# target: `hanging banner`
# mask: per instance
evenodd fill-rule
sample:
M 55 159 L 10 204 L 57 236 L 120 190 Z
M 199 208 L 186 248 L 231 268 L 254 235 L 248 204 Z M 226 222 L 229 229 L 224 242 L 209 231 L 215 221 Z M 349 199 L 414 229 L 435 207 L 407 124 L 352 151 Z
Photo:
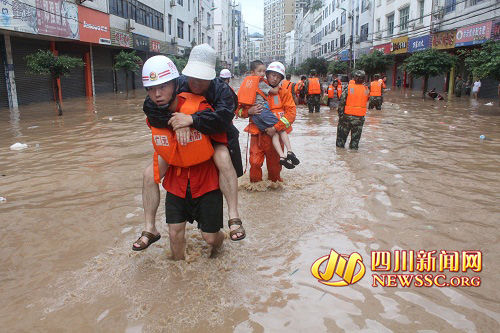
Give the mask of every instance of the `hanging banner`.
M 390 54 L 391 52 L 391 43 L 388 43 L 384 44 L 373 46 L 372 51 L 377 50 L 383 52 L 385 54 Z
M 422 36 L 409 39 L 408 44 L 408 52 L 411 53 L 424 50 L 430 48 L 430 35 L 424 35 L 426 36 Z
M 408 36 L 404 36 L 400 37 L 391 39 L 391 53 L 394 54 L 400 54 L 407 53 L 408 47 Z
M 78 7 L 76 4 L 61 0 L 36 0 L 37 14 L 37 25 L 39 34 L 49 35 L 59 37 L 74 39 L 79 39 Z
M 455 47 L 465 46 L 472 45 L 481 44 L 485 42 L 490 38 L 491 34 L 492 21 L 488 21 L 490 22 L 486 22 L 469 26 L 462 28 L 457 29 L 455 41 Z
M 111 45 L 110 22 L 109 15 L 83 6 L 79 6 L 78 13 L 79 20 L 80 40 L 85 42 L 96 43 L 102 44 Z
M 145 51 L 149 51 L 149 38 L 141 35 L 136 34 L 132 34 L 133 36 L 133 48 L 138 50 Z
M 455 44 L 455 40 L 456 32 L 455 30 L 449 30 L 451 31 L 439 32 L 432 35 L 432 48 L 435 49 L 447 49 L 454 48 Z
M 21 1 L 13 0 L 11 1 L 0 1 L 0 28 L 10 30 L 35 34 L 38 34 L 36 11 L 36 4 L 35 0 L 27 0 Z
M 126 48 L 132 48 L 133 46 L 133 41 L 132 34 L 126 31 L 121 30 L 113 28 L 111 28 L 111 44 L 114 45 Z
M 340 56 L 340 60 L 343 61 L 348 61 L 349 59 L 349 50 L 344 50 L 339 54 Z

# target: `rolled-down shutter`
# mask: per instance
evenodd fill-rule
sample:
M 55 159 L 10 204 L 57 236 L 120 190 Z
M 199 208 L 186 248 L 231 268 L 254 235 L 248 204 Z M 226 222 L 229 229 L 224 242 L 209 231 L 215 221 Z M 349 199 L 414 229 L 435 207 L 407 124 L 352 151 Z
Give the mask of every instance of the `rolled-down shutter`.
M 35 52 L 39 49 L 45 50 L 49 50 L 49 42 L 40 40 L 15 37 L 11 37 L 12 56 L 13 56 L 15 78 L 18 101 L 19 105 L 37 102 L 45 102 L 53 100 L 54 98 L 50 75 L 43 76 L 35 74 L 31 74 L 27 72 L 26 61 L 26 56 Z
M 100 93 L 106 93 L 113 92 L 113 86 L 112 53 L 112 49 L 103 47 L 93 46 L 93 54 L 94 76 L 94 83 L 96 96 Z
M 6 108 L 9 106 L 8 102 L 8 98 L 7 87 L 5 79 L 5 62 L 6 60 L 4 59 L 5 53 L 4 44 L 4 40 L 2 35 L 0 35 L 0 44 L 1 42 L 0 51 L 0 108 Z

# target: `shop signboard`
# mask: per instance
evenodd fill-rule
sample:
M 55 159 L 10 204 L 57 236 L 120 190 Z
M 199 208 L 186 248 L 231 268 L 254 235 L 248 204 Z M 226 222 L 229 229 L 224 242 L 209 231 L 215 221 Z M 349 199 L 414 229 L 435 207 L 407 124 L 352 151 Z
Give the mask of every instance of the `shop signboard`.
M 421 36 L 409 39 L 408 44 L 408 52 L 411 53 L 420 51 L 425 50 L 430 48 L 430 35 L 424 35 L 426 36 Z
M 481 23 L 457 29 L 456 34 L 455 43 L 455 47 L 468 46 L 472 45 L 481 44 L 485 42 L 489 39 L 491 35 L 492 21 L 490 21 Z
M 407 53 L 408 47 L 408 36 L 401 36 L 403 37 L 399 37 L 391 39 L 391 53 L 394 54 L 400 54 Z
M 448 30 L 450 31 L 439 32 L 432 35 L 432 48 L 435 49 L 447 49 L 454 48 L 455 46 L 455 41 L 456 31 L 454 30 Z
M 102 44 L 111 45 L 110 22 L 109 15 L 83 6 L 79 6 L 78 14 L 79 16 L 79 20 L 80 40 L 86 42 Z
M 35 34 L 38 32 L 37 25 L 37 21 L 36 0 L 25 0 L 21 1 L 15 0 L 9 1 L 0 1 L 0 28 L 10 30 Z
M 75 39 L 79 39 L 78 5 L 64 0 L 36 0 L 37 14 L 37 21 L 38 33 L 41 34 L 65 38 Z

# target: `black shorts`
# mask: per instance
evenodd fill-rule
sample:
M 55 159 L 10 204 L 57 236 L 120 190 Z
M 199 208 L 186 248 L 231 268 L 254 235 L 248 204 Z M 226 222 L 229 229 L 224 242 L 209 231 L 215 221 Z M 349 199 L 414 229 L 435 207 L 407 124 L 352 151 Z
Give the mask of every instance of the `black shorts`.
M 166 224 L 175 224 L 185 222 L 187 221 L 191 223 L 196 220 L 198 224 L 198 228 L 203 232 L 208 233 L 215 233 L 223 228 L 223 205 L 222 192 L 219 190 L 208 192 L 200 197 L 193 199 L 191 195 L 191 190 L 189 184 L 186 193 L 186 198 L 182 198 L 168 192 L 167 193 L 165 201 L 165 206 Z

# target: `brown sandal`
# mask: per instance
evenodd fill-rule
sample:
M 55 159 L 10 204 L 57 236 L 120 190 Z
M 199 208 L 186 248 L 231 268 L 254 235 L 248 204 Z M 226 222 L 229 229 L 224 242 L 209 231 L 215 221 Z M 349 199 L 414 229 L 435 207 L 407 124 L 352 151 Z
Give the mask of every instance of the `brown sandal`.
M 147 248 L 152 244 L 157 241 L 161 238 L 161 234 L 155 235 L 146 231 L 142 231 L 141 235 L 133 245 L 131 250 L 137 251 L 141 251 Z M 141 237 L 145 236 L 149 240 L 147 244 L 142 241 Z M 134 246 L 136 243 L 140 245 L 139 247 Z
M 234 218 L 229 220 L 228 219 L 228 224 L 229 228 L 234 225 L 239 225 L 239 227 L 238 228 L 234 230 L 230 230 L 230 233 L 229 233 L 231 241 L 238 241 L 243 239 L 246 237 L 246 233 L 244 228 L 243 228 L 241 219 L 239 218 Z M 234 234 L 235 235 L 239 233 L 243 234 L 242 235 L 236 238 L 233 238 Z

